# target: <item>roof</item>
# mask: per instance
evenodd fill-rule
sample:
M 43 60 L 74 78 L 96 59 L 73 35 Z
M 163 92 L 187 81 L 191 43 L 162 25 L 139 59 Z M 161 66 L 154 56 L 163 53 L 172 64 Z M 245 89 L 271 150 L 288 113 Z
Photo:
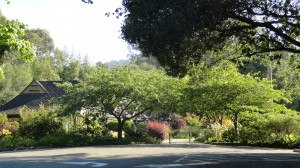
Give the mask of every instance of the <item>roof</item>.
M 64 93 L 63 89 L 58 87 L 55 83 L 63 83 L 67 81 L 65 81 L 39 81 L 33 80 L 20 94 L 7 103 L 0 107 L 0 113 L 3 113 L 9 116 L 19 116 L 19 109 L 24 106 L 28 107 L 29 108 L 39 108 L 40 105 L 43 104 L 46 106 L 49 104 L 49 100 L 56 98 L 61 97 Z M 77 84 L 79 82 L 77 81 L 68 81 L 69 82 L 73 84 Z

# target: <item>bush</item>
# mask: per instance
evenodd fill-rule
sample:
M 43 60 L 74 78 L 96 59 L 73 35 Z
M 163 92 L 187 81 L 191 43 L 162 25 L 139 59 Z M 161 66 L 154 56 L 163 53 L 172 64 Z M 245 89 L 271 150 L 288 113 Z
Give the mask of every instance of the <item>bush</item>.
M 45 109 L 42 105 L 39 110 L 35 110 L 26 108 L 21 109 L 20 113 L 21 117 L 19 132 L 20 135 L 26 137 L 33 137 L 34 139 L 38 139 L 48 135 L 54 136 L 52 135 L 58 135 L 62 133 L 63 131 L 63 126 L 62 122 L 58 119 L 56 112 L 52 109 Z
M 113 120 L 107 123 L 107 128 L 112 131 L 117 132 L 118 130 L 118 121 L 117 120 Z
M 136 128 L 136 132 L 135 132 L 137 137 L 142 137 L 146 135 L 146 129 L 147 125 L 144 123 L 140 123 L 138 124 L 137 124 Z
M 149 136 L 155 138 L 160 141 L 161 141 L 168 138 L 169 134 L 169 129 L 167 125 L 166 127 L 166 125 L 159 122 L 153 121 L 148 121 L 147 126 L 147 132 Z
M 238 134 L 236 130 L 235 131 L 234 127 L 232 127 L 228 129 L 223 132 L 222 137 L 222 141 L 233 143 L 234 142 L 238 142 Z
M 179 117 L 175 117 L 171 119 L 173 120 L 170 121 L 170 125 L 171 129 L 176 130 L 178 130 L 186 126 L 187 124 L 185 120 L 183 119 L 177 118 Z
M 10 148 L 15 147 L 14 138 L 13 136 L 9 135 L 2 137 L 0 141 L 0 147 L 3 148 Z
M 0 113 L 0 137 L 8 135 L 12 135 L 11 134 L 16 132 L 17 131 L 19 127 L 19 123 L 17 122 L 9 122 L 7 116 L 4 114 Z
M 290 146 L 296 144 L 300 139 L 298 138 L 300 134 L 300 116 L 296 113 L 286 114 L 270 113 L 265 114 L 248 114 L 245 119 L 242 123 L 242 127 L 240 127 L 239 134 L 239 138 L 240 142 L 247 144 L 255 144 L 268 145 L 268 146 L 273 144 L 277 146 L 285 145 L 286 146 Z
M 135 136 L 135 133 L 136 129 L 133 121 L 127 121 L 124 123 L 123 130 L 125 133 L 125 137 L 126 135 L 131 136 Z

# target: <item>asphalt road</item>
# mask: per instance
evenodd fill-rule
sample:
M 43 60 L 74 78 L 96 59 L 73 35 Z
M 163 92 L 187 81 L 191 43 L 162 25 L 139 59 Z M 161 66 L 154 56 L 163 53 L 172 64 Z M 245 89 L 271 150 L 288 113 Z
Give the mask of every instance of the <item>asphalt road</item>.
M 300 168 L 300 153 L 284 149 L 259 148 L 249 147 L 238 147 L 220 146 L 200 144 L 164 144 L 160 145 L 140 145 L 118 146 L 107 146 L 85 147 L 33 150 L 10 152 L 0 152 L 0 168 L 89 168 L 93 167 L 114 168 L 125 168 L 129 167 L 138 168 L 163 168 L 167 167 L 184 168 L 192 167 L 209 168 L 263 168 L 267 167 L 274 168 Z

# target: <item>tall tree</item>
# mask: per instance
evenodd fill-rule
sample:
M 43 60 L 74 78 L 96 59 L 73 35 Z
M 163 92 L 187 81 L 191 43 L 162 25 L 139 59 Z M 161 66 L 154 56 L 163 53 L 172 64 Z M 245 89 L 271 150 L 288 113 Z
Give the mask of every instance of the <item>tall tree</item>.
M 187 66 L 186 65 L 189 61 L 198 62 L 208 50 L 220 50 L 230 40 L 235 39 L 243 46 L 242 51 L 249 57 L 253 55 L 270 52 L 286 51 L 296 53 L 300 53 L 300 42 L 299 37 L 300 33 L 299 22 L 300 17 L 299 13 L 300 9 L 299 1 L 281 0 L 193 0 L 186 1 L 178 0 L 123 0 L 123 8 L 116 11 L 121 15 L 125 15 L 125 20 L 122 28 L 123 38 L 131 44 L 137 44 L 144 54 L 154 56 L 164 66 L 171 69 L 174 73 L 178 73 Z
M 45 57 L 38 58 L 32 62 L 31 67 L 33 79 L 38 80 L 59 80 L 61 79 L 54 65 L 54 62 L 53 57 L 49 56 L 43 56 Z
M 199 115 L 204 114 L 211 116 L 215 115 L 218 116 L 227 116 L 231 118 L 234 124 L 235 129 L 237 130 L 238 116 L 241 112 L 247 111 L 270 112 L 284 109 L 284 107 L 278 103 L 283 100 L 287 100 L 281 91 L 272 89 L 274 88 L 267 79 L 262 79 L 254 78 L 249 75 L 244 75 L 239 73 L 236 67 L 232 64 L 225 62 L 216 67 L 208 70 L 198 66 L 192 69 L 189 79 L 189 83 L 185 93 L 186 97 L 186 105 L 190 108 L 189 111 L 198 113 Z
M 291 103 L 287 106 L 295 110 L 300 111 L 300 59 L 299 54 L 285 54 L 281 60 L 276 64 L 274 62 L 273 69 L 273 79 L 274 79 L 273 83 L 275 84 L 276 88 L 282 90 L 285 94 L 285 96 L 291 100 Z
M 0 106 L 1 106 L 12 99 L 20 93 L 32 80 L 31 70 L 30 67 L 29 63 L 20 62 L 14 61 L 10 62 L 5 62 L 5 66 L 3 67 L 3 71 L 5 75 L 6 75 L 4 80 L 0 80 Z
M 37 28 L 39 29 L 31 29 L 26 31 L 26 34 L 24 38 L 29 41 L 33 44 L 36 50 L 36 54 L 38 58 L 49 55 L 53 52 L 54 48 L 54 42 L 52 38 L 47 30 L 41 29 Z
M 167 85 L 171 83 L 176 83 L 173 78 L 166 76 L 164 72 L 153 68 L 152 69 L 144 70 L 137 66 L 118 66 L 110 70 L 106 68 L 99 68 L 97 72 L 91 76 L 86 81 L 72 87 L 66 84 L 65 89 L 67 94 L 63 97 L 61 102 L 65 112 L 70 113 L 74 112 L 83 108 L 90 112 L 94 112 L 106 115 L 108 114 L 113 116 L 118 122 L 118 138 L 121 139 L 122 135 L 123 126 L 125 122 L 146 112 L 150 112 L 159 107 L 163 107 L 165 103 L 172 99 L 174 95 L 178 93 L 174 85 Z M 178 78 L 177 82 L 179 82 Z

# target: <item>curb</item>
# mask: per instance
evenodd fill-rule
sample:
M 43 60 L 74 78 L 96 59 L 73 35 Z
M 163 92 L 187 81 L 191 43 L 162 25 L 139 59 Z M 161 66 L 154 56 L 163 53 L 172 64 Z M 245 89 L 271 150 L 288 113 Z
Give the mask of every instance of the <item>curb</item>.
M 294 149 L 294 152 L 300 152 L 300 149 Z

